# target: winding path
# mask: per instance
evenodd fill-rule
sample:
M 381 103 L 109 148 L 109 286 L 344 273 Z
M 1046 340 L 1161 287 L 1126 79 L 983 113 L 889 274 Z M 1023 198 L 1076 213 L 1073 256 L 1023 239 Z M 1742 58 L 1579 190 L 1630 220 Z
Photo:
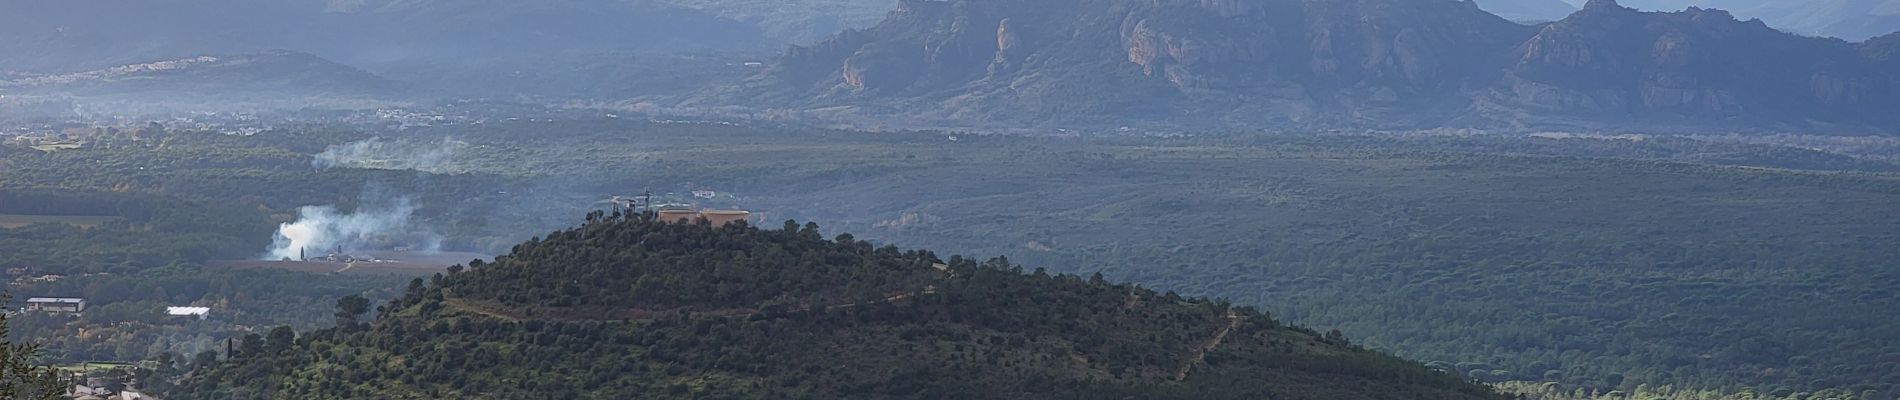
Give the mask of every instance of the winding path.
M 1206 354 L 1218 347 L 1231 332 L 1238 327 L 1241 321 L 1241 316 L 1233 311 L 1229 311 L 1225 317 L 1226 323 L 1208 340 L 1194 348 L 1190 357 L 1176 372 L 1174 379 L 1178 381 L 1184 380 L 1192 369 L 1203 361 Z

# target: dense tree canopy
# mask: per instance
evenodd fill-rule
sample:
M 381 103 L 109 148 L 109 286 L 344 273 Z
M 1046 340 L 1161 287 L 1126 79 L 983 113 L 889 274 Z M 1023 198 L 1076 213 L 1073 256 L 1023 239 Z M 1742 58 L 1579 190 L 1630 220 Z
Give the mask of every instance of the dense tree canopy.
M 1027 272 L 1003 259 L 980 262 L 955 256 L 942 261 L 928 252 L 879 247 L 844 236 L 824 241 L 814 226 L 789 223 L 782 230 L 654 222 L 646 215 L 594 214 L 586 225 L 522 244 L 511 254 L 412 286 L 410 292 L 386 305 L 374 324 L 310 332 L 288 352 L 262 345 L 241 352 L 226 365 L 198 369 L 174 395 L 179 398 L 718 398 L 891 398 L 1468 399 L 1503 398 L 1490 389 L 1420 365 L 1353 346 L 1341 336 L 1281 325 L 1265 313 L 1219 301 L 1186 298 L 1095 278 Z M 339 314 L 354 314 L 352 300 L 339 303 Z

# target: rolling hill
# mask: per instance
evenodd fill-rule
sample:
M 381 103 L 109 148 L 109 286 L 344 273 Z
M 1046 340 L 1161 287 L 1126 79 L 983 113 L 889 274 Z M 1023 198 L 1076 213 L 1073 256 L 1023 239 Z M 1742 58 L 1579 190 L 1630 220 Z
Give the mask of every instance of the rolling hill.
M 1349 344 L 1345 337 L 1285 326 L 1258 310 L 1070 275 L 1028 273 L 1004 260 L 939 259 L 929 252 L 876 246 L 844 235 L 825 241 L 814 226 L 787 222 L 783 229 L 667 223 L 616 214 L 590 214 L 588 224 L 524 243 L 493 263 L 476 263 L 425 284 L 419 279 L 370 324 L 353 322 L 355 311 L 340 311 L 340 326 L 296 339 L 249 337 L 230 361 L 193 370 L 172 398 L 806 398 L 1223 399 L 1262 398 L 1331 399 L 1503 399 L 1486 386 Z

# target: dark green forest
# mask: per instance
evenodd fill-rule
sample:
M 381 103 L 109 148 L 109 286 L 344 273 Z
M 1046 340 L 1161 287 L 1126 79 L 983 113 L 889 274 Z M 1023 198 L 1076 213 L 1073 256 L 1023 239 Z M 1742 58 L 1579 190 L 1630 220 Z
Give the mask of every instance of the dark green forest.
M 311 330 L 330 323 L 328 304 L 340 296 L 360 293 L 387 299 L 405 279 L 379 276 L 326 276 L 274 270 L 229 270 L 204 267 L 206 260 L 251 258 L 269 244 L 274 225 L 254 207 L 218 207 L 156 194 L 34 189 L 0 190 L 0 214 L 50 216 L 98 216 L 115 218 L 99 225 L 82 227 L 63 223 L 38 223 L 0 231 L 0 259 L 16 303 L 30 297 L 79 297 L 87 300 L 90 308 L 80 316 L 28 313 L 12 318 L 8 339 L 39 342 L 43 363 L 133 362 L 194 353 L 220 346 L 223 341 L 263 327 L 286 325 Z M 167 306 L 208 306 L 216 311 L 204 321 L 166 317 L 164 311 Z
M 727 124 L 567 119 L 394 129 L 339 126 L 289 126 L 245 136 L 178 130 L 122 144 L 52 152 L 16 151 L 0 159 L 0 188 L 156 195 L 243 214 L 265 228 L 307 205 L 351 207 L 369 197 L 403 196 L 416 200 L 418 221 L 444 234 L 447 248 L 501 254 L 538 233 L 561 228 L 614 195 L 715 190 L 722 195 L 701 205 L 751 209 L 761 220 L 806 219 L 858 235 L 855 240 L 971 254 L 995 254 L 1057 273 L 1088 275 L 1271 310 L 1279 320 L 1345 333 L 1357 343 L 1484 381 L 1557 382 L 1559 392 L 1633 390 L 1644 385 L 1783 396 L 1833 389 L 1882 400 L 1900 379 L 1900 338 L 1899 297 L 1900 178 L 1891 157 L 1685 138 L 1523 137 L 1472 135 L 1243 134 L 1165 137 L 1051 138 L 920 132 L 873 133 Z M 323 152 L 368 142 L 376 152 L 331 165 L 318 162 Z M 104 271 L 126 263 L 81 257 L 72 264 Z M 650 280 L 655 297 L 683 295 Z M 638 281 L 614 283 L 633 291 Z
M 59 216 L 102 216 L 118 218 L 98 226 L 83 227 L 59 223 L 40 223 L 0 231 L 0 266 L 30 269 L 39 274 L 129 273 L 186 262 L 196 262 L 216 258 L 243 258 L 255 255 L 270 243 L 275 226 L 253 209 L 210 206 L 156 194 L 38 189 L 0 190 L 0 214 Z
M 290 339 L 248 335 L 241 350 L 222 362 L 166 367 L 173 374 L 190 373 L 173 395 L 182 398 L 823 398 L 1469 399 L 1506 398 L 1486 386 L 1352 345 L 1342 335 L 1286 326 L 1256 309 L 1077 276 L 1030 272 L 1001 258 L 983 262 L 958 257 L 942 260 L 928 252 L 874 245 L 844 235 L 825 241 L 815 225 L 787 222 L 782 230 L 654 222 L 649 214 L 595 214 L 586 225 L 522 244 L 507 256 L 411 284 L 405 295 L 385 305 L 373 323 L 354 320 L 364 307 L 339 302 L 339 326 Z

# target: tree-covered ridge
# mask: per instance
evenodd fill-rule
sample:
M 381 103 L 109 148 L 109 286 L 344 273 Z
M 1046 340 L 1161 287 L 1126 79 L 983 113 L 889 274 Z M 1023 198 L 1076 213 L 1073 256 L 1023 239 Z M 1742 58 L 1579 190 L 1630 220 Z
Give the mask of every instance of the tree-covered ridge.
M 493 301 L 513 307 L 569 307 L 586 309 L 663 311 L 678 310 L 701 312 L 781 306 L 799 307 L 820 304 L 841 304 L 874 300 L 922 290 L 933 283 L 932 258 L 924 252 L 899 252 L 894 246 L 878 249 L 843 234 L 837 242 L 821 240 L 815 224 L 787 225 L 784 230 L 759 230 L 736 226 L 707 229 L 678 224 L 656 224 L 614 216 L 606 220 L 518 245 L 511 255 L 498 260 L 495 269 L 477 265 L 480 273 L 453 276 L 455 294 L 464 299 Z
M 510 255 L 411 285 L 406 295 L 384 306 L 373 324 L 351 323 L 358 310 L 340 312 L 340 328 L 309 333 L 289 347 L 253 346 L 224 364 L 197 366 L 174 398 L 874 398 L 1240 398 L 1469 399 L 1503 398 L 1491 389 L 1420 365 L 1352 345 L 1341 335 L 1285 326 L 1258 310 L 1071 275 L 1028 273 L 1005 260 L 939 259 L 928 252 L 875 246 L 843 236 L 825 241 L 813 225 L 786 224 L 785 229 L 657 223 L 641 215 L 593 214 L 585 225 L 521 245 Z

